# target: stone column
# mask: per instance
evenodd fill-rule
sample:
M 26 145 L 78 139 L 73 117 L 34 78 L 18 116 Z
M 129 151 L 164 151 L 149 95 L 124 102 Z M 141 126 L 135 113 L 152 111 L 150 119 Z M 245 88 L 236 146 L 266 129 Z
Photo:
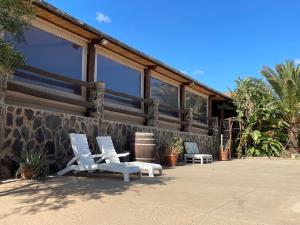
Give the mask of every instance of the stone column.
M 184 117 L 184 121 L 185 123 L 183 127 L 183 131 L 188 132 L 192 132 L 193 116 L 193 109 L 191 108 L 187 108 L 189 109 L 185 109 Z
M 4 104 L 4 101 L 5 93 L 7 89 L 8 76 L 4 73 L 1 73 L 0 71 L 0 104 Z
M 99 121 L 101 121 L 103 120 L 104 112 L 104 100 L 105 88 L 105 84 L 102 82 L 95 82 L 95 87 L 91 90 L 90 99 L 90 103 L 91 101 L 94 105 L 94 106 L 90 111 L 90 117 L 93 117 L 99 119 Z
M 151 100 L 148 104 L 147 122 L 147 126 L 157 127 L 158 122 L 159 118 L 159 100 L 157 99 L 151 99 Z
M 8 76 L 3 73 L 2 75 L 0 72 L 0 151 L 2 150 L 3 142 L 4 144 L 5 134 L 5 125 L 6 111 L 6 107 L 4 103 L 5 94 L 7 87 Z

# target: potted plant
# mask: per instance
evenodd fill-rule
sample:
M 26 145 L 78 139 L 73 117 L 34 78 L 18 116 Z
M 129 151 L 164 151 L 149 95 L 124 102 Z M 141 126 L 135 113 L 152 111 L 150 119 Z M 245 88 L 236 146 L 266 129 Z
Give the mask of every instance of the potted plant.
M 164 160 L 166 165 L 171 167 L 175 167 L 177 163 L 178 155 L 182 153 L 183 151 L 183 142 L 181 138 L 177 137 L 175 137 L 171 142 L 167 148 L 167 152 L 169 153 L 164 156 Z
M 17 172 L 17 178 L 20 178 L 28 180 L 29 179 L 40 179 L 45 177 L 46 175 L 46 169 L 45 158 L 45 154 L 40 151 L 35 151 L 33 150 L 29 151 L 25 150 L 23 155 L 19 163 L 19 168 Z
M 228 153 L 229 143 L 230 145 L 229 140 L 226 144 L 225 148 L 224 149 L 223 140 L 223 134 L 221 134 L 221 143 L 219 155 L 219 160 L 222 161 L 227 161 L 228 159 Z

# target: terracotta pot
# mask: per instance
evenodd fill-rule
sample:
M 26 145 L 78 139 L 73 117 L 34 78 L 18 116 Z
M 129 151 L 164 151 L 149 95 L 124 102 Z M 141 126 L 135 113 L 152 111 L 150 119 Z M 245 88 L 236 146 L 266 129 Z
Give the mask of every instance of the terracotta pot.
M 220 149 L 219 156 L 219 160 L 222 161 L 227 161 L 228 159 L 228 151 L 221 151 Z
M 170 167 L 175 167 L 177 163 L 177 161 L 178 155 L 176 154 L 173 154 L 169 155 L 165 155 L 164 158 L 165 164 Z
M 33 172 L 32 168 L 28 167 L 26 167 L 22 169 L 20 173 L 21 174 L 21 178 L 25 180 L 29 180 L 33 178 Z

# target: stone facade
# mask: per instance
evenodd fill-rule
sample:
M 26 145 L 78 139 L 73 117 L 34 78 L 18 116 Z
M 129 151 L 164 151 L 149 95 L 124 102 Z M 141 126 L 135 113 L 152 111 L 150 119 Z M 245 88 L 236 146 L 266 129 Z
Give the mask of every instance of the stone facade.
M 189 109 L 186 109 L 184 115 L 184 119 L 185 123 L 183 127 L 184 128 L 183 130 L 187 132 L 191 132 L 192 131 L 193 115 L 193 111 L 190 107 Z
M 95 141 L 94 137 L 98 134 L 98 119 L 77 116 L 66 114 L 50 112 L 37 109 L 17 107 L 18 106 L 5 106 L 3 110 L 5 110 L 6 118 L 4 122 L 4 136 L 2 142 L 2 147 L 0 153 L 1 160 L 0 167 L 0 177 L 6 177 L 13 176 L 17 168 L 17 163 L 16 163 L 25 149 L 32 149 L 45 151 L 47 155 L 47 161 L 50 173 L 54 173 L 64 165 L 65 165 L 67 161 L 73 157 L 73 155 L 69 139 L 69 133 L 86 133 L 91 144 L 91 148 L 95 150 Z
M 0 150 L 0 178 L 9 177 L 13 176 L 17 168 L 16 162 L 26 148 L 31 149 L 42 150 L 46 152 L 48 166 L 50 173 L 54 173 L 63 168 L 69 160 L 74 156 L 70 144 L 69 133 L 86 133 L 93 153 L 98 151 L 95 141 L 95 137 L 99 135 L 108 135 L 112 136 L 117 152 L 123 152 L 128 151 L 130 147 L 129 141 L 133 136 L 135 132 L 151 132 L 155 134 L 157 149 L 158 162 L 162 159 L 166 145 L 174 136 L 179 136 L 185 141 L 192 141 L 198 143 L 202 152 L 213 154 L 216 158 L 217 154 L 217 150 L 213 136 L 199 135 L 187 132 L 183 132 L 146 126 L 139 126 L 128 124 L 103 120 L 103 121 L 90 117 L 75 116 L 70 114 L 58 113 L 42 110 L 9 105 L 1 105 L 0 110 L 1 115 L 0 122 L 0 144 L 2 143 Z
M 105 85 L 103 82 L 97 82 L 93 84 L 95 84 L 95 88 L 92 89 L 90 93 L 90 103 L 91 101 L 94 105 L 95 106 L 91 109 L 90 114 L 91 117 L 97 118 L 101 121 L 102 121 L 104 113 L 104 103 Z
M 7 77 L 6 73 L 2 73 L 1 75 L 0 73 L 0 104 L 4 104 L 5 90 L 6 92 L 7 87 L 8 75 Z
M 156 127 L 158 122 L 159 116 L 159 100 L 157 99 L 152 99 L 149 103 L 147 107 L 148 111 L 147 117 L 148 115 L 147 122 L 147 126 Z

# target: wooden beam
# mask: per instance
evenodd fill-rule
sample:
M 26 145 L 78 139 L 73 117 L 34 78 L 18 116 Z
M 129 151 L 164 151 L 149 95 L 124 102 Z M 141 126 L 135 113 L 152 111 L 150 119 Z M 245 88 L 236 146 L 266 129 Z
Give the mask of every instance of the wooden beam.
M 95 69 L 96 57 L 96 50 L 94 42 L 94 40 L 92 40 L 91 43 L 88 44 L 87 53 L 87 82 L 89 82 L 91 83 L 96 81 L 96 73 Z M 90 88 L 86 90 L 86 100 L 88 101 L 90 100 L 92 91 L 91 88 Z M 91 113 L 88 108 L 88 110 L 86 113 L 87 115 Z
M 151 70 L 154 69 L 151 66 L 147 67 L 144 71 L 144 98 L 146 99 L 150 99 L 151 97 Z M 148 114 L 148 104 L 144 104 L 144 113 L 147 114 Z
M 53 73 L 48 72 L 37 68 L 26 65 L 18 66 L 18 68 L 22 70 L 31 72 L 47 78 L 53 79 L 65 82 L 73 85 L 87 87 L 87 88 L 95 86 L 91 83 L 75 79 L 71 78 L 67 76 L 60 75 Z M 17 75 L 23 76 L 21 75 L 25 73 L 20 72 L 22 71 L 17 71 L 16 70 L 15 75 L 19 76 Z
M 184 112 L 186 107 L 186 86 L 185 84 L 181 84 L 180 87 L 180 110 Z M 185 118 L 184 117 L 184 113 L 180 113 L 180 117 L 183 122 Z
M 96 53 L 95 45 L 93 43 L 89 43 L 88 45 L 87 62 L 87 82 L 94 82 L 95 80 L 95 69 Z
M 209 95 L 208 100 L 208 116 L 207 114 L 208 118 L 210 118 L 212 117 L 212 98 L 215 96 L 213 95 Z
M 219 121 L 220 125 L 218 126 L 220 126 L 220 130 L 221 134 L 223 134 L 223 130 L 224 116 L 224 106 L 222 103 L 220 114 L 220 123 Z
M 186 100 L 186 85 L 182 84 L 181 86 L 180 84 L 180 108 L 181 110 L 185 110 Z
M 106 89 L 105 92 L 106 93 L 111 95 L 114 96 L 125 98 L 135 101 L 140 102 L 150 102 L 150 100 L 148 99 L 146 99 L 130 95 L 129 95 L 125 93 L 115 91 L 108 89 Z
M 149 67 L 145 69 L 144 72 L 144 98 L 146 98 L 147 99 L 151 97 L 151 72 L 152 68 L 150 67 Z
M 104 105 L 104 109 L 110 111 L 116 112 L 118 113 L 122 113 L 134 116 L 142 117 L 143 118 L 147 118 L 147 115 L 143 113 L 130 110 L 120 107 L 114 107 L 112 106 Z
M 68 95 L 63 95 L 60 92 L 53 90 L 50 91 L 49 89 L 41 87 L 37 87 L 36 85 L 33 85 L 17 81 L 10 80 L 8 84 L 8 89 L 14 91 L 33 96 L 46 99 L 62 102 L 75 105 L 91 108 L 94 107 L 92 103 L 77 99 L 66 96 Z
M 210 131 L 211 125 L 212 110 L 212 98 L 216 95 L 209 95 L 208 98 L 208 108 L 207 112 L 208 110 L 208 116 L 207 114 L 208 120 L 208 128 Z

